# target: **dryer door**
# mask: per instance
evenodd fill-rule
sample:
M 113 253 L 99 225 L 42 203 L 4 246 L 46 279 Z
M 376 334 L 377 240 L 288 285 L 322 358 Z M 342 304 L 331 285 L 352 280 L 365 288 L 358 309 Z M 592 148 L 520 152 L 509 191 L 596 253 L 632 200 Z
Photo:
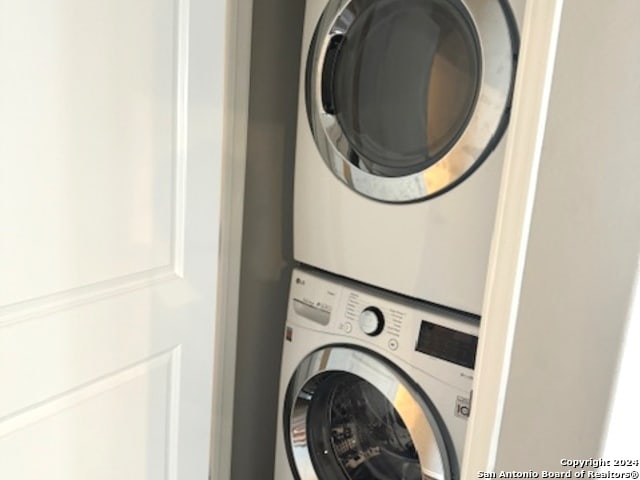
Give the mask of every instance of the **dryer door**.
M 398 369 L 372 352 L 341 346 L 331 346 L 316 351 L 305 358 L 294 373 L 288 388 L 283 414 L 286 445 L 292 470 L 298 480 L 449 480 L 457 478 L 458 467 L 451 441 L 440 417 L 426 395 Z
M 387 202 L 409 202 L 423 200 L 445 192 L 471 174 L 494 148 L 506 128 L 517 52 L 517 29 L 506 1 L 499 0 L 329 0 L 319 22 L 308 54 L 306 88 L 307 111 L 312 132 L 320 153 L 334 174 L 356 191 L 368 197 Z

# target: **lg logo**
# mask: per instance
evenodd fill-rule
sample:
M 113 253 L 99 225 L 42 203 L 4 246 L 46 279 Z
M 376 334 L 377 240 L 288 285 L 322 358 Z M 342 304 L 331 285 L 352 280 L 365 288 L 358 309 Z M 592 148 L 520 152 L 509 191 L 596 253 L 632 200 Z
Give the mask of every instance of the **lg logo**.
M 305 285 L 305 281 L 302 279 L 298 277 L 296 277 L 296 281 L 295 279 L 297 285 Z

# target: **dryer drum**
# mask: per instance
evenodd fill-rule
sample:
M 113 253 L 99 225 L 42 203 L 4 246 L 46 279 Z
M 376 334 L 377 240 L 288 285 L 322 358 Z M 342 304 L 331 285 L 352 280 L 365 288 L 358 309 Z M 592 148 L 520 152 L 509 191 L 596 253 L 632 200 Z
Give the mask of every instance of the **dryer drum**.
M 517 29 L 508 5 L 499 0 L 330 0 L 319 21 L 307 56 L 306 99 L 308 119 L 317 146 L 325 162 L 335 174 L 357 192 L 377 200 L 393 202 L 409 202 L 423 200 L 444 192 L 456 185 L 473 172 L 491 152 L 501 137 L 507 125 L 517 50 Z
M 293 469 L 301 480 L 425 480 L 450 480 L 456 477 L 457 468 L 448 434 L 442 421 L 425 394 L 394 366 L 372 352 L 352 347 L 331 346 L 313 352 L 301 362 L 289 384 L 283 417 L 285 421 L 285 439 Z

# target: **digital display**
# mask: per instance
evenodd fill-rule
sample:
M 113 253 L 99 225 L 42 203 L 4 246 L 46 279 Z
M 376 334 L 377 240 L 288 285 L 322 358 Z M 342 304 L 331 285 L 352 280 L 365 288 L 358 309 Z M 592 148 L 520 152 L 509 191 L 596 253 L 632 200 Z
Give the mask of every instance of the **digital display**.
M 421 325 L 419 336 L 415 350 L 471 369 L 474 369 L 478 338 L 476 336 L 468 334 L 437 325 L 429 322 L 423 321 Z

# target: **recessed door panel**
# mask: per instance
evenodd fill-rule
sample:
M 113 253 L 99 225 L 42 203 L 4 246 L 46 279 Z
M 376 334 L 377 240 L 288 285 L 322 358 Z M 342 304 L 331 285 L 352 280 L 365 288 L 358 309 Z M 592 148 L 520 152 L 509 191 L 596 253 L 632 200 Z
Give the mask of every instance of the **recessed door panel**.
M 14 304 L 79 287 L 170 267 L 174 256 L 175 238 L 176 173 L 183 160 L 177 148 L 184 118 L 179 115 L 184 110 L 185 64 L 178 65 L 179 45 L 189 32 L 178 27 L 178 0 L 86 2 L 63 0 L 52 2 L 1 2 L 0 55 L 4 62 L 0 82 L 0 154 L 3 164 L 0 179 L 0 218 L 4 221 L 0 241 L 0 305 Z

